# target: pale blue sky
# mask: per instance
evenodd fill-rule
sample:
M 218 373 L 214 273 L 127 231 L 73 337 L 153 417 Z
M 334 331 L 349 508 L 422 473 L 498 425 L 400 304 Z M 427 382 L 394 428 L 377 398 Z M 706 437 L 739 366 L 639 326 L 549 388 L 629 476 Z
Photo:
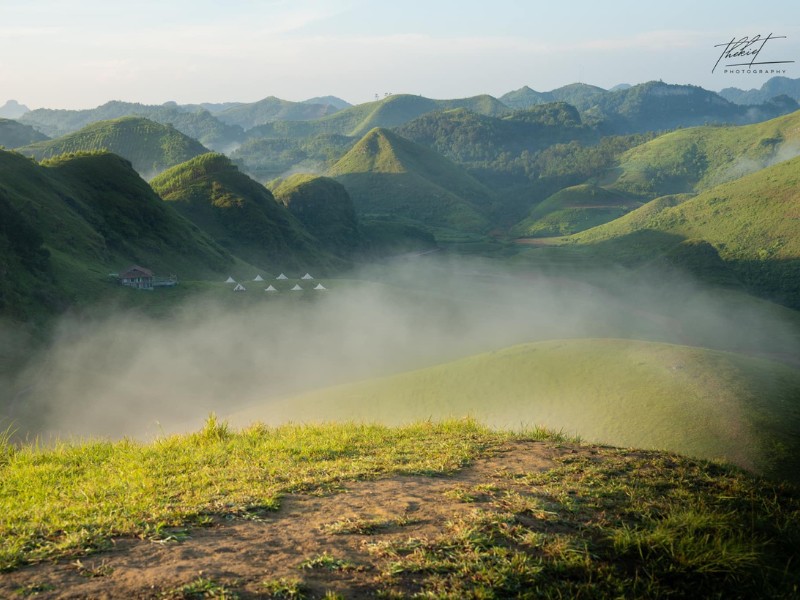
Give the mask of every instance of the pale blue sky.
M 293 100 L 332 93 L 354 103 L 372 99 L 376 93 L 414 93 L 436 98 L 462 97 L 486 93 L 497 96 L 526 85 L 541 91 L 578 81 L 606 87 L 655 79 L 716 89 L 729 86 L 758 88 L 770 75 L 710 73 L 720 51 L 713 45 L 746 35 L 786 35 L 787 39 L 769 41 L 760 58 L 800 61 L 800 3 L 796 0 L 753 2 L 708 2 L 681 0 L 659 3 L 628 0 L 586 1 L 419 1 L 392 2 L 367 0 L 227 0 L 142 0 L 135 3 L 110 0 L 0 0 L 0 103 L 11 97 L 32 107 L 91 107 L 112 99 L 146 102 L 252 101 L 271 95 Z M 800 77 L 800 62 L 783 66 L 788 77 Z

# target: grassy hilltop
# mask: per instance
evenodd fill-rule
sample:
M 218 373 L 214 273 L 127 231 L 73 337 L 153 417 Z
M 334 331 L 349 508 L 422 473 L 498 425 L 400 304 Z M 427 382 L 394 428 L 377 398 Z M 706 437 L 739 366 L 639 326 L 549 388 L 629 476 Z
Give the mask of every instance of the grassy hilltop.
M 397 429 L 355 424 L 272 428 L 256 425 L 237 433 L 213 418 L 195 434 L 158 439 L 151 443 L 94 441 L 43 448 L 0 445 L 0 579 L 0 593 L 161 598 L 221 597 L 334 598 L 367 595 L 390 597 L 428 596 L 454 598 L 559 597 L 793 597 L 800 583 L 793 561 L 800 536 L 798 491 L 758 480 L 732 469 L 666 454 L 580 445 L 540 430 L 513 434 L 489 431 L 469 421 L 418 424 Z

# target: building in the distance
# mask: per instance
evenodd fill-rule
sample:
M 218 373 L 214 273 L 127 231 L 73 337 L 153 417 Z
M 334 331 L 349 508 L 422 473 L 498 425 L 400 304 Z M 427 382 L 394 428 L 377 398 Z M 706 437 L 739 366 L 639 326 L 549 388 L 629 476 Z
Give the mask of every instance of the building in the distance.
M 136 265 L 132 265 L 119 274 L 120 283 L 124 286 L 132 287 L 138 289 L 153 290 L 154 275 L 152 271 L 143 267 Z

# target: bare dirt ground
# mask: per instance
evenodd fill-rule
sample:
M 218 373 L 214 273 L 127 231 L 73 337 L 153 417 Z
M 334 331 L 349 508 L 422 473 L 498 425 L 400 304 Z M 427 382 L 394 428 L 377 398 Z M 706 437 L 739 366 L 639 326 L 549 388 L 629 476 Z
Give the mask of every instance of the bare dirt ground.
M 0 575 L 0 598 L 157 598 L 204 597 L 199 593 L 193 596 L 180 588 L 199 579 L 216 582 L 240 598 L 270 597 L 262 582 L 282 578 L 301 580 L 307 597 L 318 598 L 330 590 L 348 598 L 374 597 L 381 586 L 379 575 L 386 560 L 369 551 L 369 546 L 384 540 L 434 537 L 444 530 L 446 523 L 478 508 L 489 507 L 479 495 L 466 503 L 458 494 L 479 485 L 513 486 L 514 476 L 543 471 L 554 466 L 554 457 L 562 453 L 591 452 L 587 449 L 542 442 L 512 442 L 490 456 L 448 477 L 398 476 L 373 481 L 351 482 L 342 492 L 323 496 L 292 495 L 282 498 L 280 510 L 244 518 L 216 517 L 210 526 L 176 530 L 173 537 L 157 541 L 128 538 L 114 539 L 112 548 L 86 557 L 32 565 Z M 300 568 L 303 561 L 326 555 L 351 564 L 348 569 Z M 334 533 L 332 524 L 384 523 L 369 533 Z

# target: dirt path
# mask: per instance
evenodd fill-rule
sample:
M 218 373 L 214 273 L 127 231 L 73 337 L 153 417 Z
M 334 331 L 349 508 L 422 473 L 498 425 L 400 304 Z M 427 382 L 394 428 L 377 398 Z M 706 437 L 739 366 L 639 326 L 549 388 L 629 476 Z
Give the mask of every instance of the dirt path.
M 240 598 L 269 597 L 262 582 L 282 578 L 302 581 L 308 597 L 322 597 L 326 591 L 337 592 L 348 598 L 372 597 L 380 587 L 377 579 L 385 559 L 376 558 L 369 546 L 384 540 L 433 537 L 442 531 L 447 523 L 484 505 L 480 495 L 465 503 L 463 493 L 477 485 L 513 485 L 514 475 L 548 470 L 557 454 L 576 451 L 542 442 L 515 442 L 468 468 L 448 477 L 403 476 L 348 484 L 345 492 L 326 496 L 295 495 L 284 497 L 279 511 L 258 515 L 251 519 L 218 517 L 211 526 L 173 531 L 175 539 L 157 542 L 128 538 L 114 540 L 113 549 L 75 561 L 69 560 L 29 566 L 0 576 L 0 598 L 155 598 L 195 597 L 179 591 L 182 586 L 199 581 L 214 581 Z M 301 562 L 325 555 L 348 564 L 344 569 L 300 568 Z M 219 589 L 216 597 L 224 597 Z

